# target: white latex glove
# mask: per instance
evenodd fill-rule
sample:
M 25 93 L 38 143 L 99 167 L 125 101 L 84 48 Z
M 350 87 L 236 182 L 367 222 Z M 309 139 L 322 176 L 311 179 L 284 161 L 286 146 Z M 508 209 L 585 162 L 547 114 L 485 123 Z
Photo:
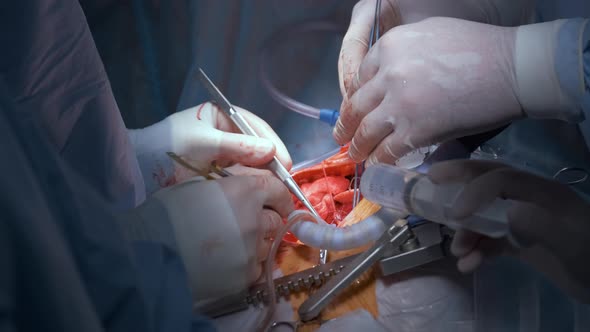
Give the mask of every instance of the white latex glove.
M 192 180 L 161 190 L 152 195 L 125 220 L 125 226 L 132 239 L 161 241 L 178 250 L 185 264 L 194 298 L 196 302 L 215 298 L 243 290 L 260 277 L 262 270 L 262 264 L 266 259 L 274 234 L 282 224 L 282 220 L 294 209 L 288 189 L 275 176 L 233 176 L 214 181 L 205 181 L 199 182 Z
M 477 268 L 485 257 L 501 254 L 516 255 L 545 274 L 569 294 L 585 302 L 590 302 L 590 267 L 585 262 L 590 254 L 588 243 L 590 236 L 590 204 L 585 201 L 566 185 L 509 167 L 500 163 L 485 161 L 462 161 L 458 160 L 435 164 L 430 169 L 428 175 L 434 183 L 462 183 L 466 185 L 457 199 L 452 213 L 454 218 L 460 219 L 468 216 L 497 198 L 511 199 L 515 202 L 507 214 L 511 233 L 523 248 L 516 248 L 503 239 L 492 239 L 467 231 L 460 231 L 455 234 L 451 250 L 453 254 L 459 257 L 458 265 L 459 271 L 470 272 Z
M 353 93 L 351 98 L 345 101 L 333 135 L 341 145 L 351 141 L 350 156 L 357 161 L 368 159 L 369 164 L 378 162 L 391 163 L 413 150 L 445 141 L 494 129 L 526 115 L 533 117 L 561 117 L 563 110 L 573 109 L 571 101 L 561 91 L 554 67 L 555 34 L 562 22 L 558 21 L 515 28 L 506 28 L 449 18 L 430 18 L 417 23 L 396 27 L 383 36 L 367 55 L 358 70 L 358 79 L 353 80 L 348 92 Z
M 535 5 L 535 0 L 515 0 L 511 1 L 499 0 L 384 0 L 381 5 L 380 18 L 380 36 L 399 25 L 414 23 L 429 17 L 450 17 L 503 26 L 512 26 L 530 23 Z M 340 53 L 338 66 L 340 89 L 344 99 L 353 96 L 347 92 L 351 83 L 356 77 L 360 65 L 368 51 L 370 33 L 373 23 L 376 0 L 360 0 L 353 9 L 350 25 L 344 38 Z
M 454 260 L 445 259 L 395 274 L 381 277 L 376 280 L 375 292 L 378 311 L 378 320 L 391 332 L 445 332 L 452 331 L 471 332 L 476 330 L 473 326 L 474 315 L 472 287 L 474 283 L 472 276 L 461 274 L 454 265 Z
M 217 106 L 211 103 L 206 103 L 171 115 L 162 121 L 144 129 L 129 131 L 140 165 L 145 180 L 148 193 L 176 183 L 195 175 L 175 163 L 167 156 L 165 152 L 173 152 L 200 169 L 207 170 L 212 162 L 216 161 L 225 166 L 229 164 L 239 163 L 251 166 L 262 166 L 271 160 L 275 154 L 284 166 L 290 169 L 292 164 L 288 151 L 280 139 L 268 124 L 253 114 L 243 109 L 236 107 L 246 119 L 261 138 L 241 134 L 237 127 L 233 123 Z

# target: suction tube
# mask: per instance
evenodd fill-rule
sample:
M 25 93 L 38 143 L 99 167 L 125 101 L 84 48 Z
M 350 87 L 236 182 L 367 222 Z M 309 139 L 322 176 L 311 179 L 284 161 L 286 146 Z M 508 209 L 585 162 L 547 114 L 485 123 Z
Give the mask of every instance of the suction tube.
M 263 86 L 274 100 L 283 106 L 302 115 L 323 121 L 333 126 L 335 124 L 339 114 L 337 110 L 327 109 L 320 109 L 303 103 L 289 97 L 277 89 L 270 81 L 266 65 L 270 60 L 272 46 L 288 40 L 293 34 L 313 31 L 314 32 L 327 32 L 344 33 L 343 28 L 335 23 L 323 22 L 306 22 L 289 26 L 272 35 L 263 45 L 260 56 L 259 69 L 259 76 Z

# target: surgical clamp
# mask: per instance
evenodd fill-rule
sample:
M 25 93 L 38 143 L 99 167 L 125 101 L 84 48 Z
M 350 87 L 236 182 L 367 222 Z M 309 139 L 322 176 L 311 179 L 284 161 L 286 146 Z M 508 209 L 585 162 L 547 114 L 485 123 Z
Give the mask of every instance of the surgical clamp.
M 335 297 L 383 257 L 385 252 L 392 247 L 400 247 L 413 236 L 407 221 L 403 219 L 399 219 L 388 229 L 381 236 L 372 247 L 359 255 L 337 275 L 332 278 L 315 293 L 310 296 L 300 307 L 298 311 L 301 321 L 308 321 L 316 318 L 320 313 L 331 301 Z
M 357 275 L 361 275 L 372 266 L 371 261 L 377 260 L 380 275 L 385 276 L 397 273 L 449 257 L 449 247 L 454 233 L 445 226 L 429 222 L 412 221 L 408 218 L 409 231 L 402 228 L 389 229 L 381 240 L 390 241 L 391 245 L 382 243 L 366 251 L 310 268 L 293 274 L 280 277 L 274 280 L 277 298 L 287 297 L 294 293 L 305 292 L 312 294 L 305 307 L 300 310 L 300 317 L 303 322 L 303 317 L 313 321 L 313 316 L 320 312 L 333 296 L 329 294 L 333 288 L 327 284 L 330 280 L 344 274 L 339 281 L 332 283 L 340 285 L 337 293 L 354 282 Z M 244 310 L 252 306 L 258 306 L 271 300 L 268 295 L 266 282 L 251 286 L 247 291 L 229 295 L 208 303 L 202 303 L 195 306 L 195 310 L 210 317 L 218 317 Z M 386 211 L 379 211 L 377 216 L 385 220 L 391 220 L 397 218 Z M 359 267 L 360 255 L 365 255 L 363 259 L 363 268 Z M 323 299 L 321 305 L 313 302 Z M 373 250 L 384 245 L 377 252 Z M 350 270 L 354 270 L 354 275 L 350 275 Z M 403 242 L 401 246 L 397 246 L 398 242 Z M 405 241 L 406 234 L 411 234 Z
M 298 311 L 300 319 L 305 322 L 316 319 L 323 309 L 340 293 L 367 271 L 377 262 L 379 266 L 381 275 L 385 276 L 397 273 L 437 261 L 449 256 L 449 248 L 453 233 L 450 229 L 434 223 L 426 222 L 420 225 L 410 226 L 406 220 L 400 218 L 396 223 L 383 233 L 380 239 L 376 241 L 371 248 L 351 258 L 339 272 L 325 283 L 304 302 L 303 302 Z

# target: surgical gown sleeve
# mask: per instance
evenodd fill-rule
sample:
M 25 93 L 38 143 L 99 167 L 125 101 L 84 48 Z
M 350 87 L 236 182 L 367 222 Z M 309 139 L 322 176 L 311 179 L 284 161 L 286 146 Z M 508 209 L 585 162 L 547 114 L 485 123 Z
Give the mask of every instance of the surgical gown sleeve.
M 573 107 L 568 110 L 564 110 L 564 115 L 560 117 L 567 120 L 580 121 L 579 126 L 588 146 L 590 146 L 590 19 L 583 19 L 579 18 L 565 21 L 557 33 L 557 38 L 555 60 L 555 68 L 561 89 L 572 102 Z
M 2 51 L 0 58 L 0 77 L 9 83 L 8 87 L 20 115 L 37 123 L 56 152 L 75 169 L 110 203 L 123 210 L 138 205 L 145 197 L 143 180 L 101 60 L 79 3 L 75 0 L 17 0 L 19 1 L 0 1 L 0 47 Z
M 192 300 L 185 271 L 178 255 L 164 247 L 154 243 L 130 243 L 125 239 L 113 217 L 111 206 L 88 182 L 66 163 L 47 140 L 47 133 L 34 118 L 23 117 L 7 87 L 10 83 L 0 76 L 0 130 L 4 138 L 0 141 L 0 153 L 6 157 L 0 164 L 0 200 L 2 207 L 0 222 L 0 320 L 0 331 L 91 332 L 95 331 L 124 332 L 131 331 L 154 332 L 182 332 L 213 331 L 212 325 L 202 318 L 192 315 Z

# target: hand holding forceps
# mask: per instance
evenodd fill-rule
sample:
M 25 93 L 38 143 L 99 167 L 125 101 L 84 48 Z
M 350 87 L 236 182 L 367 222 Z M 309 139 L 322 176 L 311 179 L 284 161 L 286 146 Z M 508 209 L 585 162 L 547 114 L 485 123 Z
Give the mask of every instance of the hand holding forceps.
M 220 91 L 204 72 L 201 68 L 198 69 L 198 75 L 200 80 L 207 90 L 210 96 L 222 110 L 234 123 L 240 130 L 244 134 L 259 137 L 254 130 L 245 119 L 232 105 L 228 100 Z M 312 214 L 319 216 L 310 202 L 304 195 L 302 191 L 285 167 L 280 162 L 276 156 L 273 159 L 266 167 L 281 180 L 293 195 L 295 195 Z M 325 264 L 327 256 L 327 252 L 324 250 L 320 250 L 320 263 Z

